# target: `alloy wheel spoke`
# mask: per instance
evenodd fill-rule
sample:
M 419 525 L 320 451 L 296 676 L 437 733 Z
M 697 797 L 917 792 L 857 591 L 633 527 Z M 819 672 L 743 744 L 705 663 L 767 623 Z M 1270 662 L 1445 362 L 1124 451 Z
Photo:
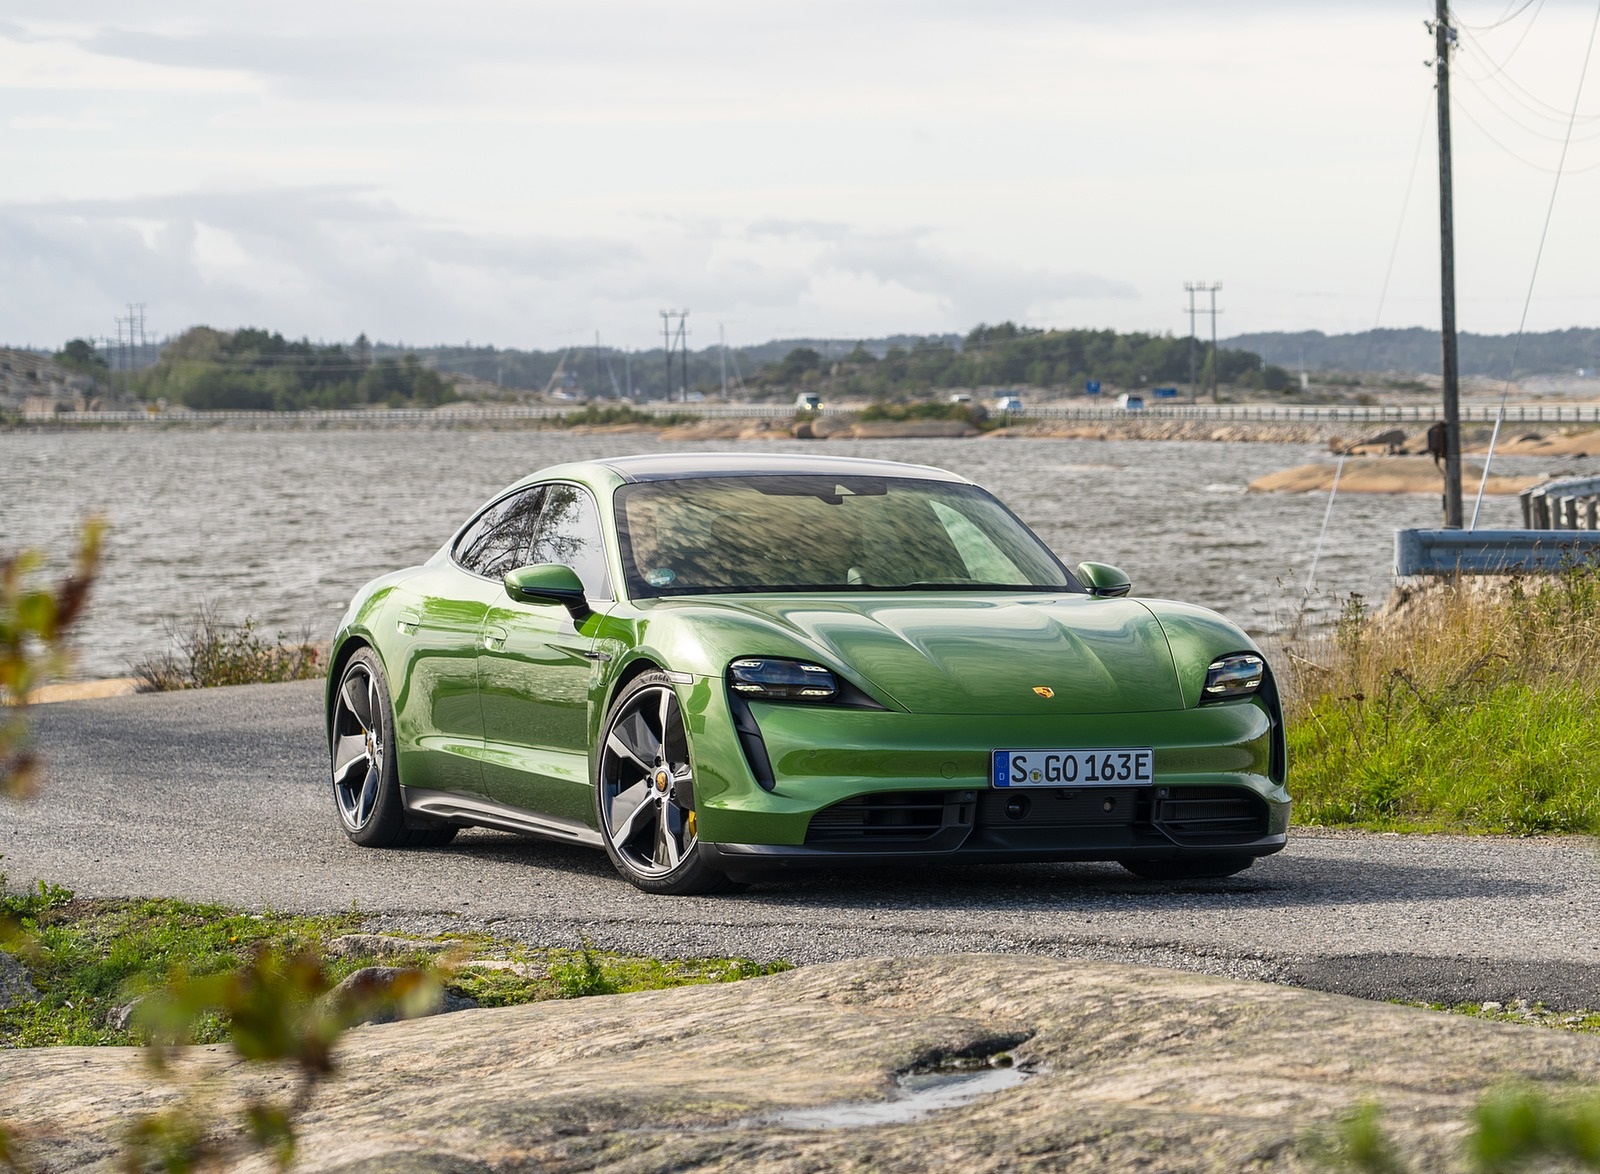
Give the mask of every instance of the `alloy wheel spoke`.
M 647 773 L 653 769 L 652 764 L 647 762 L 642 758 L 614 730 L 607 739 L 607 747 L 615 754 L 629 760 Z
M 364 825 L 370 816 L 376 800 L 380 773 L 375 764 L 370 767 L 357 806 L 356 823 Z
M 677 866 L 681 859 L 681 854 L 676 833 L 671 824 L 677 811 L 676 807 L 670 804 L 664 804 L 660 810 L 660 817 L 657 823 L 657 862 L 670 869 Z
M 333 779 L 336 785 L 347 787 L 352 784 L 356 767 L 363 764 L 370 767 L 372 759 L 368 753 L 366 739 L 357 734 L 339 736 L 335 751 L 333 771 Z
M 611 838 L 613 844 L 619 851 L 624 850 L 626 844 L 637 833 L 640 824 L 655 805 L 649 798 L 650 789 L 648 782 L 640 782 L 620 793 L 613 799 L 612 812 L 613 816 Z M 622 802 L 631 798 L 632 805 L 620 822 L 614 818 Z
M 669 689 L 661 688 L 661 698 L 658 715 L 658 725 L 660 733 L 661 743 L 664 753 L 668 740 L 668 734 L 669 708 L 673 700 L 673 694 Z
M 341 692 L 345 708 L 364 731 L 371 728 L 371 710 L 367 707 L 366 694 L 359 687 L 354 673 L 345 682 Z
M 658 760 L 664 742 L 652 728 L 643 710 L 634 710 L 625 726 L 631 744 L 639 756 L 653 764 Z

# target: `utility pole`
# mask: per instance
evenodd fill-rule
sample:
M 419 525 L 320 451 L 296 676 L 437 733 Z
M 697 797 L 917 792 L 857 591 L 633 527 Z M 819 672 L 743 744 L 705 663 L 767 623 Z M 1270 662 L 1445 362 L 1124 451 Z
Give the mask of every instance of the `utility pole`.
M 1185 282 L 1183 287 L 1189 296 L 1188 314 L 1190 327 L 1188 352 L 1189 370 L 1190 403 L 1195 404 L 1197 395 L 1196 378 L 1196 317 L 1195 294 L 1200 287 L 1197 283 Z
M 678 322 L 677 338 L 686 344 L 686 332 L 683 326 L 690 311 L 686 308 L 682 310 L 667 309 L 659 311 L 663 324 L 664 351 L 666 372 L 666 394 L 669 402 L 674 399 L 672 386 L 673 380 L 673 354 L 674 340 L 671 320 L 676 318 Z M 687 398 L 687 363 L 685 354 L 683 362 L 684 380 L 683 395 Z
M 724 402 L 728 401 L 727 371 L 727 351 L 724 325 L 719 322 L 719 347 L 721 378 L 721 397 Z
M 1190 373 L 1191 403 L 1195 402 L 1197 378 L 1195 370 L 1195 320 L 1196 310 L 1194 298 L 1196 293 L 1209 294 L 1210 309 L 1197 311 L 1210 314 L 1211 322 L 1211 372 L 1210 389 L 1214 402 L 1220 402 L 1217 384 L 1217 332 L 1216 321 L 1219 311 L 1216 306 L 1216 294 L 1222 287 L 1221 283 L 1186 282 L 1184 288 L 1189 295 L 1190 335 Z
M 133 331 L 135 319 L 130 311 L 129 317 L 115 317 L 117 332 L 117 349 L 118 359 L 116 365 L 122 370 L 124 394 L 128 391 L 131 384 Z M 126 325 L 126 336 L 123 334 Z
M 1214 403 L 1221 403 L 1218 388 L 1217 310 L 1216 303 L 1216 292 L 1222 288 L 1220 283 L 1214 283 L 1209 286 L 1210 302 L 1211 334 L 1211 392 Z
M 597 329 L 595 333 L 594 358 L 594 378 L 597 391 L 595 398 L 600 398 L 599 391 L 604 389 L 601 379 L 601 365 L 600 334 Z
M 1449 54 L 1458 36 L 1451 26 L 1448 0 L 1436 0 L 1436 20 L 1429 26 L 1435 37 L 1435 67 L 1436 71 L 1440 213 L 1442 390 L 1446 443 L 1444 499 L 1445 528 L 1460 529 L 1463 522 L 1457 339 L 1455 313 L 1452 171 L 1449 88 Z
M 688 383 L 687 354 L 687 341 L 686 322 L 689 311 L 685 309 L 679 316 L 679 348 L 682 373 L 682 385 L 684 402 L 688 401 L 689 392 Z

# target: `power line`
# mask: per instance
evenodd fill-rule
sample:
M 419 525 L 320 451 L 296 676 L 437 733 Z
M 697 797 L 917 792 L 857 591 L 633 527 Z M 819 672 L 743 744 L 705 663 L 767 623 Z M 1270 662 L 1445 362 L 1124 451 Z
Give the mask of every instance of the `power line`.
M 1564 143 L 1548 203 L 1511 359 L 1484 467 L 1470 528 L 1475 529 L 1493 457 L 1493 453 L 1515 371 L 1515 366 L 1551 221 L 1568 146 Z M 1580 101 L 1588 71 L 1597 31 L 1600 31 L 1600 3 L 1597 3 L 1595 16 L 1579 76 L 1573 102 L 1574 117 Z
M 1547 174 L 1555 175 L 1560 174 L 1558 170 L 1528 159 L 1501 141 L 1463 106 L 1459 112 L 1497 148 L 1511 158 L 1529 168 Z M 1600 160 L 1583 167 L 1567 169 L 1566 174 L 1584 174 L 1600 168 Z
M 1552 134 L 1521 122 L 1517 115 L 1506 109 L 1479 83 L 1467 78 L 1468 82 L 1493 110 L 1524 133 L 1551 142 L 1574 142 L 1585 143 L 1600 140 L 1600 129 L 1580 137 L 1564 134 Z M 1529 114 L 1555 123 L 1564 131 L 1570 132 L 1578 120 L 1568 118 L 1564 115 L 1558 119 L 1536 113 L 1530 109 Z M 1600 121 L 1598 117 L 1591 121 Z
M 1470 25 L 1458 21 L 1455 27 L 1471 29 L 1480 32 L 1486 32 L 1503 26 L 1514 20 L 1529 8 L 1537 4 L 1542 7 L 1543 0 L 1522 0 L 1521 4 L 1513 11 L 1509 10 L 1493 23 L 1486 25 Z
M 1432 117 L 1432 99 L 1430 94 L 1416 140 L 1413 157 L 1406 184 L 1398 223 L 1394 236 L 1374 319 L 1373 332 L 1378 329 L 1386 302 L 1393 271 L 1405 224 L 1417 170 L 1427 129 Z M 1364 366 L 1370 370 L 1372 353 L 1376 343 L 1375 333 L 1369 340 Z

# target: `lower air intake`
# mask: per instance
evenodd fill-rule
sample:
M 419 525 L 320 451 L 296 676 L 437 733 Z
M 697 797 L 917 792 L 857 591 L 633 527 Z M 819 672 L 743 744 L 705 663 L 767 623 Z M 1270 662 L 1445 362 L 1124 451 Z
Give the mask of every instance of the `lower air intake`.
M 973 792 L 935 792 L 894 792 L 864 795 L 843 801 L 818 811 L 810 821 L 805 842 L 809 846 L 836 847 L 918 843 L 929 841 L 952 828 L 972 827 L 976 796 Z
M 1268 810 L 1263 800 L 1252 792 L 1240 789 L 1216 787 L 1174 788 L 1164 794 L 1159 791 L 1152 805 L 1152 822 L 1175 841 L 1201 843 L 1214 840 L 1236 840 L 1254 838 L 1267 834 Z

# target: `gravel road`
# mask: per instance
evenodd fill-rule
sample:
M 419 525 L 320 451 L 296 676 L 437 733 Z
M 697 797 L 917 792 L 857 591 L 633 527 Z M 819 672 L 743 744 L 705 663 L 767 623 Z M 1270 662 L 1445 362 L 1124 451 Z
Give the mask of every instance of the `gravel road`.
M 1600 1008 L 1600 862 L 1590 839 L 1414 836 L 1294 831 L 1288 850 L 1229 880 L 1172 884 L 1140 882 L 1113 865 L 1029 865 L 828 873 L 769 881 L 732 896 L 675 899 L 643 895 L 618 879 L 601 853 L 490 832 L 469 831 L 443 850 L 375 851 L 352 846 L 340 832 L 327 790 L 318 682 L 57 703 L 31 711 L 48 770 L 44 792 L 31 803 L 0 802 L 0 866 L 13 888 L 42 878 L 89 896 L 162 895 L 289 911 L 365 911 L 373 928 L 438 933 L 481 929 L 538 945 L 595 945 L 667 955 L 737 954 L 803 963 L 869 955 L 1005 951 L 1127 961 L 1279 982 L 1372 998 L 1442 1001 L 1537 999 L 1556 1009 Z

